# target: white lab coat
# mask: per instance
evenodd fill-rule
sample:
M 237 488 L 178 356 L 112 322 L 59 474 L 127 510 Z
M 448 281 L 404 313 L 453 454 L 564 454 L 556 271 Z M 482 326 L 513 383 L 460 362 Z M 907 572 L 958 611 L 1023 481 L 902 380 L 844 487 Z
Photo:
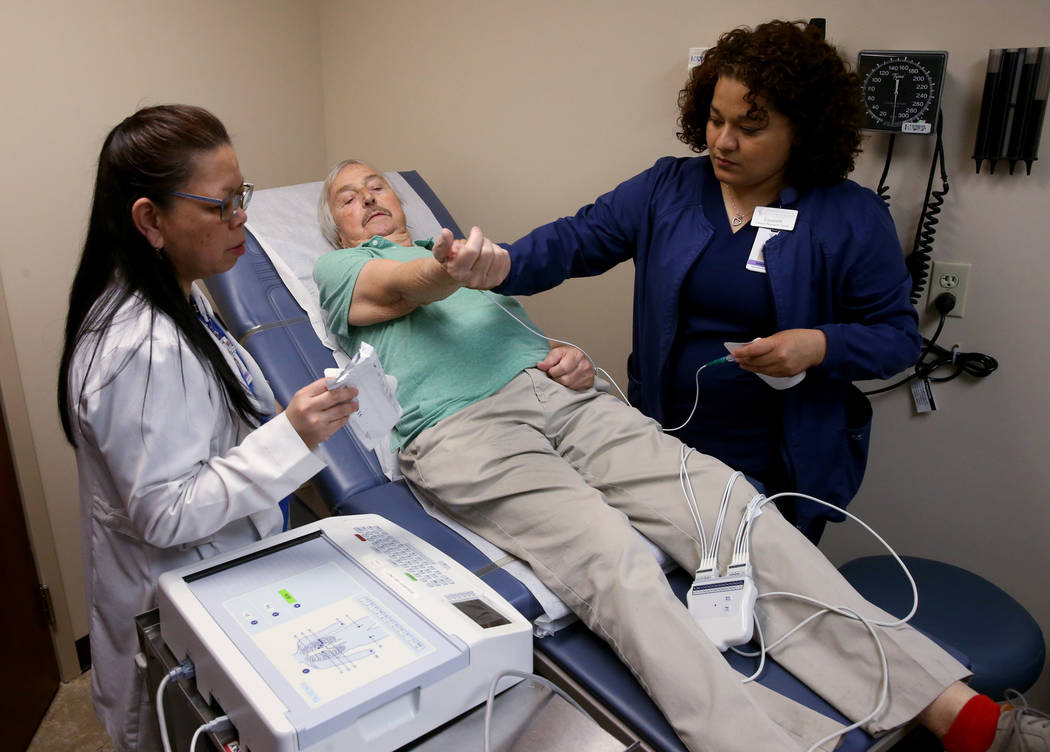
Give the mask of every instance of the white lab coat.
M 101 338 L 85 338 L 74 355 L 70 370 L 70 389 L 78 468 L 95 706 L 119 752 L 159 749 L 155 712 L 145 687 L 145 674 L 133 660 L 138 648 L 133 616 L 156 607 L 155 589 L 159 573 L 251 542 L 279 531 L 283 520 L 277 503 L 325 466 L 320 454 L 310 452 L 283 413 L 253 430 L 228 411 L 219 386 L 165 315 L 155 314 L 141 300 L 134 298 L 125 303 Z M 265 413 L 274 413 L 274 396 L 250 354 L 237 346 L 253 377 L 256 402 Z M 202 294 L 193 289 L 202 311 L 210 311 Z M 235 374 L 232 356 L 220 345 Z

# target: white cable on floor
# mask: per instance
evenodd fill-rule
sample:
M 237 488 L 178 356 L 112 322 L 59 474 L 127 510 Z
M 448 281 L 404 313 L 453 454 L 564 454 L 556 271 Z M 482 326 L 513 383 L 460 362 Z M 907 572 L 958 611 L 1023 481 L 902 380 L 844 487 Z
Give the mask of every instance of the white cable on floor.
M 507 669 L 496 674 L 490 683 L 486 701 L 486 708 L 484 718 L 484 752 L 491 752 L 491 721 L 496 688 L 499 680 L 507 676 L 514 676 L 543 685 L 561 697 L 587 718 L 591 717 L 580 705 L 563 690 L 545 678 L 531 673 L 511 669 Z

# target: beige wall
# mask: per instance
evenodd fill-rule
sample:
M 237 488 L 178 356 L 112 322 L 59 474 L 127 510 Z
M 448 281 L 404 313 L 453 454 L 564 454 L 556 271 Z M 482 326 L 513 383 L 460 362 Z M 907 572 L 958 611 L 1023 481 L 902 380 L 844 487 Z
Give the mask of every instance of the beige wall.
M 937 238 L 935 257 L 973 263 L 966 318 L 949 320 L 942 341 L 996 356 L 1001 370 L 980 384 L 963 379 L 936 388 L 939 412 L 915 418 L 904 392 L 877 397 L 875 435 L 867 481 L 853 507 L 905 553 L 923 554 L 970 568 L 1000 584 L 1022 602 L 1050 635 L 1050 604 L 1043 578 L 1048 566 L 1050 464 L 1045 459 L 1050 410 L 1045 379 L 1046 281 L 1050 267 L 1045 250 L 1050 231 L 1050 165 L 1037 161 L 1033 176 L 975 174 L 971 153 L 988 48 L 1050 44 L 1050 5 L 1043 0 L 883 2 L 741 0 L 735 3 L 683 2 L 679 0 L 489 3 L 464 1 L 371 3 L 323 0 L 321 6 L 328 161 L 352 155 L 377 162 L 384 168 L 421 170 L 462 224 L 478 223 L 495 239 L 512 239 L 539 223 L 567 214 L 664 155 L 688 153 L 674 138 L 675 99 L 684 78 L 688 47 L 708 45 L 725 29 L 770 18 L 827 16 L 829 36 L 852 59 L 859 49 L 946 49 L 951 54 L 944 103 L 948 169 L 952 180 Z M 573 281 L 526 304 L 549 334 L 577 341 L 622 381 L 629 340 L 631 269 L 625 267 L 598 279 Z M 899 137 L 890 182 L 901 240 L 910 250 L 932 150 L 930 138 Z M 862 534 L 840 525 L 826 536 L 825 550 L 838 561 L 870 549 Z M 872 136 L 854 177 L 865 185 L 877 184 L 886 137 Z M 1035 696 L 1041 706 L 1050 705 L 1050 683 L 1044 680 Z
M 0 83 L 6 103 L 3 121 L 4 178 L 0 193 L 0 269 L 12 337 L 0 340 L 15 349 L 0 352 L 0 378 L 37 558 L 45 583 L 61 593 L 59 648 L 65 678 L 75 673 L 71 641 L 87 633 L 75 473 L 72 455 L 60 431 L 55 404 L 55 386 L 67 296 L 85 230 L 98 151 L 107 130 L 141 105 L 183 101 L 209 107 L 224 121 L 234 141 L 245 175 L 262 187 L 314 179 L 325 167 L 317 3 L 264 0 L 182 0 L 178 3 L 121 1 L 24 3 L 3 0 Z
M 495 238 L 512 239 L 537 224 L 573 210 L 665 154 L 688 153 L 674 138 L 675 96 L 684 78 L 687 48 L 709 44 L 723 29 L 772 17 L 827 15 L 830 37 L 852 57 L 860 48 L 949 49 L 945 139 L 952 184 L 938 236 L 936 257 L 974 264 L 966 319 L 950 321 L 943 340 L 999 357 L 1002 369 L 980 384 L 961 379 L 937 389 L 940 412 L 917 419 L 903 393 L 879 397 L 869 476 L 853 508 L 906 553 L 925 554 L 974 569 L 1014 593 L 1050 633 L 1050 601 L 1041 582 L 1049 560 L 1044 542 L 1050 526 L 1045 430 L 1050 414 L 1043 378 L 1045 239 L 1050 233 L 1050 167 L 1037 161 L 1032 177 L 975 174 L 970 156 L 987 48 L 1046 44 L 1050 36 L 1050 6 L 1043 0 L 884 2 L 742 0 L 734 4 L 654 2 L 417 2 L 190 0 L 183 2 L 5 3 L 0 83 L 8 104 L 2 127 L 6 178 L 0 190 L 0 267 L 10 332 L 0 320 L 0 380 L 42 575 L 64 591 L 64 636 L 69 641 L 86 633 L 74 467 L 54 409 L 54 383 L 67 293 L 87 217 L 94 161 L 106 130 L 139 105 L 183 100 L 211 107 L 230 127 L 245 173 L 262 187 L 317 179 L 328 163 L 352 154 L 391 168 L 419 168 L 462 224 L 478 223 Z M 625 267 L 598 279 L 573 281 L 528 303 L 548 333 L 580 342 L 622 382 L 629 343 L 631 270 Z M 901 239 L 910 247 L 930 153 L 929 139 L 899 139 L 891 182 Z M 861 534 L 838 527 L 827 535 L 824 548 L 838 561 L 869 549 Z M 855 178 L 868 186 L 877 182 L 885 140 L 871 137 Z M 1050 705 L 1050 689 L 1044 680 L 1036 700 Z

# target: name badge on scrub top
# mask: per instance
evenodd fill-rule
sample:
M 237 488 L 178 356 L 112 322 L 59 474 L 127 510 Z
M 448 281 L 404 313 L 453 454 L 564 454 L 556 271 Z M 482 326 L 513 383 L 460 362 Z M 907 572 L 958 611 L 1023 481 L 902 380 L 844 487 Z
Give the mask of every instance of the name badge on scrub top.
M 779 230 L 774 230 L 764 227 L 760 227 L 757 231 L 753 245 L 745 266 L 746 270 L 766 274 L 766 267 L 764 257 L 764 246 L 769 239 L 779 234 Z
M 764 206 L 759 206 L 754 209 L 751 221 L 751 226 L 776 230 L 782 230 L 793 231 L 796 222 L 798 211 L 793 209 L 787 209 Z

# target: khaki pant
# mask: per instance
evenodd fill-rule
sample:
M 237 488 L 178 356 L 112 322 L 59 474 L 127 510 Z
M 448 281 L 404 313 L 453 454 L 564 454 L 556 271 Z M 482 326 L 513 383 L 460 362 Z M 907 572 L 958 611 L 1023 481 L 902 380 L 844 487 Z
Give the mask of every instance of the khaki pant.
M 401 468 L 414 489 L 472 530 L 530 564 L 539 578 L 616 651 L 654 700 L 689 750 L 802 750 L 838 727 L 832 720 L 754 683 L 745 685 L 675 597 L 651 554 L 630 528 L 639 530 L 690 572 L 699 566 L 698 534 L 679 485 L 680 441 L 661 432 L 658 424 L 607 394 L 565 389 L 534 368 L 520 374 L 495 395 L 453 415 L 422 433 L 401 452 Z M 773 654 L 776 660 L 849 718 L 858 720 L 871 712 L 878 700 L 882 673 L 874 640 L 860 622 L 825 614 L 800 631 Z M 863 600 L 812 544 L 782 518 L 770 503 L 752 525 L 752 564 L 758 592 L 788 591 L 856 609 L 870 619 L 894 620 Z M 875 735 L 911 720 L 954 681 L 968 676 L 964 667 L 911 627 L 878 629 L 890 666 L 890 702 L 885 712 L 864 727 Z M 710 534 L 731 469 L 711 457 L 693 454 L 688 465 L 705 529 Z M 758 616 L 768 644 L 817 609 L 812 606 L 781 598 L 759 600 Z M 741 479 L 734 487 L 719 553 L 721 566 L 728 562 L 737 525 L 755 489 Z

